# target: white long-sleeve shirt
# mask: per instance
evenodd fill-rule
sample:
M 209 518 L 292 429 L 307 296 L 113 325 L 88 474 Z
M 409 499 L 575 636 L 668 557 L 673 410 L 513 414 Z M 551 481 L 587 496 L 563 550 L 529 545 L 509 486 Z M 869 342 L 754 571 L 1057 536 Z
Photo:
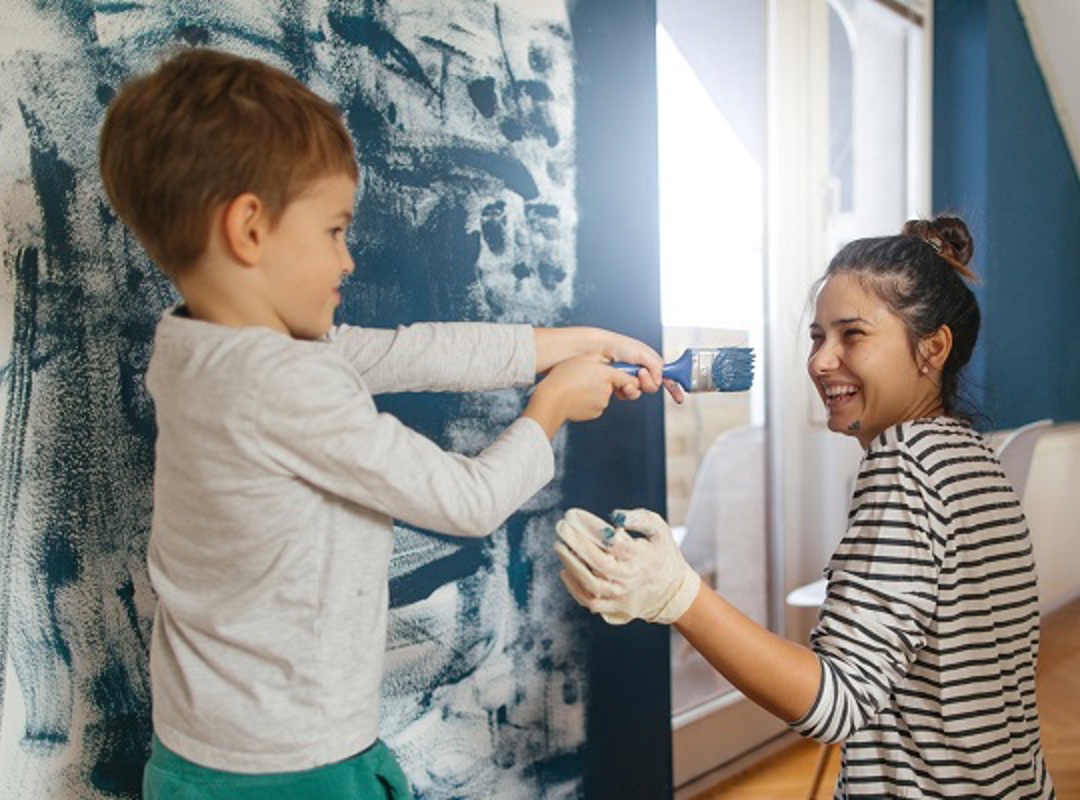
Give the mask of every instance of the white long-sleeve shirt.
M 450 453 L 374 406 L 374 393 L 419 390 L 482 390 L 531 384 L 535 377 L 535 345 L 531 327 L 458 323 L 379 330 L 338 327 L 323 341 L 299 341 L 263 328 L 227 328 L 168 313 L 159 324 L 147 377 L 158 425 L 149 570 L 158 598 L 151 648 L 154 729 L 165 746 L 207 767 L 249 773 L 301 770 L 340 760 L 368 747 L 377 737 L 380 683 L 383 669 L 393 519 L 450 534 L 479 537 L 491 532 L 553 476 L 552 446 L 538 423 L 520 417 L 474 458 Z
M 848 530 L 828 566 L 829 591 L 811 641 L 823 669 L 818 698 L 794 730 L 826 742 L 844 741 L 836 797 L 986 798 L 1051 798 L 1055 795 L 1042 755 L 1036 706 L 1035 668 L 1039 641 L 1039 613 L 1034 565 L 1027 523 L 1016 496 L 995 457 L 978 434 L 960 421 L 944 417 L 902 423 L 874 439 L 863 458 L 853 496 Z

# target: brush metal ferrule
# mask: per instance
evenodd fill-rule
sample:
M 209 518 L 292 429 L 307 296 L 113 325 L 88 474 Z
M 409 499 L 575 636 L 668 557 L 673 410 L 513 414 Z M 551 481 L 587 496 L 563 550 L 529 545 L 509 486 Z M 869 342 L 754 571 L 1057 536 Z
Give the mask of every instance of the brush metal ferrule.
M 714 363 L 720 348 L 693 348 L 691 359 L 691 392 L 711 391 L 715 390 L 712 373 Z

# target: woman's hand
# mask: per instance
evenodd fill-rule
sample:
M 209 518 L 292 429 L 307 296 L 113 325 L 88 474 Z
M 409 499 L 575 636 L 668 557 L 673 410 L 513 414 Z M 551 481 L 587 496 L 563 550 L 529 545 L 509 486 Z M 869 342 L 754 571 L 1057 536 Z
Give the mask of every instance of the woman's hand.
M 559 538 L 554 547 L 565 568 L 560 577 L 576 601 L 611 624 L 621 624 L 637 618 L 656 623 L 671 624 L 684 614 L 696 598 L 701 579 L 684 559 L 667 525 L 660 516 L 648 510 L 616 511 L 612 516 L 619 528 L 615 528 L 587 511 L 575 508 L 569 510 L 555 528 Z M 631 537 L 628 530 L 641 535 Z

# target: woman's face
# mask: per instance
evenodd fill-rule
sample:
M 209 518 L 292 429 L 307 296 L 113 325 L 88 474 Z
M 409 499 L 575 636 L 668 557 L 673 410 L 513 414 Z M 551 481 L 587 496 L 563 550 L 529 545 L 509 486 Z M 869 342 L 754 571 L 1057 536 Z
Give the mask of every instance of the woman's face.
M 814 320 L 810 327 L 811 349 L 808 361 L 808 372 L 824 404 L 831 430 L 856 437 L 864 448 L 880 433 L 902 421 L 943 414 L 938 386 L 933 373 L 923 372 L 912 349 L 904 323 L 874 293 L 867 290 L 850 274 L 837 274 L 828 279 L 817 295 Z

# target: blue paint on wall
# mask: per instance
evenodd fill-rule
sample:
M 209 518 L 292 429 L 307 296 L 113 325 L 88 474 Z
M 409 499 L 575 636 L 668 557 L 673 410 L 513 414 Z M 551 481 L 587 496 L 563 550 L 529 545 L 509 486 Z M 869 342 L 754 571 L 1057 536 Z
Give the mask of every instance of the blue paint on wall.
M 655 63 L 656 13 L 654 0 L 625 0 L 617 5 L 581 2 L 574 7 L 572 22 L 578 55 L 579 244 L 578 301 L 570 321 L 605 326 L 633 335 L 660 349 L 658 197 Z M 672 790 L 669 630 L 665 627 L 636 623 L 613 627 L 582 612 L 580 625 L 586 626 L 590 668 L 584 796 L 594 800 L 670 797 Z M 590 458 L 567 464 L 566 505 L 581 505 L 604 517 L 616 508 L 650 507 L 663 513 L 666 501 L 662 403 L 654 396 L 636 404 L 613 404 L 600 421 L 572 429 L 571 445 Z
M 475 319 L 551 325 L 572 317 L 577 267 L 572 36 L 558 3 L 536 12 L 484 2 L 368 2 L 348 14 L 306 3 L 148 5 L 116 2 L 93 6 L 73 1 L 36 8 L 43 43 L 63 39 L 64 48 L 41 46 L 34 34 L 5 66 L 0 83 L 0 132 L 26 129 L 25 163 L 10 149 L 0 156 L 5 197 L 18 176 L 30 187 L 31 200 L 4 221 L 10 252 L 12 342 L 1 370 L 6 397 L 0 527 L 0 653 L 13 659 L 27 717 L 17 753 L 0 753 L 0 793 L 25 798 L 137 797 L 150 734 L 146 655 L 153 600 L 145 572 L 154 438 L 153 410 L 142 383 L 155 320 L 177 297 L 108 209 L 98 182 L 93 138 L 106 103 L 125 76 L 152 66 L 156 52 L 170 43 L 209 44 L 276 61 L 340 104 L 357 142 L 365 184 L 350 242 L 359 269 L 345 288 L 340 320 L 383 327 L 423 320 Z M 467 544 L 402 527 L 391 577 L 392 606 L 385 733 L 397 748 L 422 798 L 571 796 L 579 790 L 586 755 L 584 628 L 566 624 L 579 615 L 558 582 L 549 537 L 561 509 L 566 437 L 557 441 L 557 479 L 490 540 Z M 507 392 L 476 397 L 404 395 L 379 399 L 382 405 L 447 448 L 473 453 L 521 411 L 523 393 Z M 618 467 L 605 480 L 622 483 Z
M 936 209 L 958 209 L 968 220 L 976 242 L 975 265 L 984 280 L 978 294 L 984 314 L 980 341 L 970 372 L 987 416 L 987 427 L 1008 429 L 1045 416 L 1063 422 L 1080 420 L 1080 341 L 1074 331 L 1080 308 L 1080 183 L 1015 0 L 939 0 L 935 5 L 933 142 L 934 152 L 933 202 Z

